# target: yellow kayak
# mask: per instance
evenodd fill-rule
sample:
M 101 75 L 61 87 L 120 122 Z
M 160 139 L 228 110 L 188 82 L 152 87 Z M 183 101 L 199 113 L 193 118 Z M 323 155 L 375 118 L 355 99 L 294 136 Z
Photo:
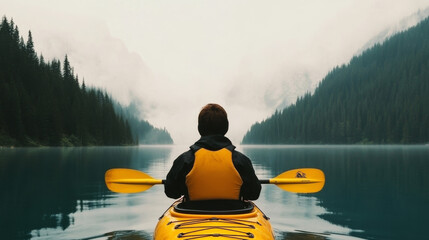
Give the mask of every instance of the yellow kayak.
M 185 240 L 198 239 L 210 239 L 215 238 L 216 240 L 229 239 L 240 239 L 244 240 L 251 239 L 260 239 L 267 240 L 274 239 L 274 235 L 269 220 L 259 208 L 252 202 L 244 202 L 233 200 L 211 200 L 205 201 L 183 202 L 179 200 L 169 207 L 160 219 L 155 229 L 154 236 L 154 240 L 166 240 L 181 239 Z
M 169 207 L 160 219 L 156 227 L 154 234 L 154 240 L 167 240 L 182 239 L 187 240 L 216 238 L 216 240 L 229 239 L 235 239 L 244 240 L 248 239 L 269 240 L 274 240 L 274 235 L 269 220 L 257 206 L 251 202 L 244 202 L 236 200 L 208 200 L 204 201 L 186 201 L 188 202 L 177 201 Z M 314 193 L 320 191 L 323 187 L 325 183 L 325 177 L 323 172 L 319 169 L 307 168 L 301 168 L 287 171 L 280 174 L 275 178 L 260 180 L 260 184 L 274 184 L 283 190 L 296 193 Z M 120 168 L 108 170 L 105 175 L 105 181 L 108 188 L 112 191 L 120 193 L 135 193 L 145 191 L 154 185 L 159 184 L 163 184 L 166 180 L 155 179 L 147 174 L 137 170 Z

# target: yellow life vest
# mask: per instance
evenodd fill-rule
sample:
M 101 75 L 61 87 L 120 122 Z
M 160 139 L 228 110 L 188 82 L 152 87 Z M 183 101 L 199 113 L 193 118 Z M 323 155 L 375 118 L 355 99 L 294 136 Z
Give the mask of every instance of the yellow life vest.
M 228 199 L 240 199 L 240 190 L 243 182 L 240 175 L 233 164 L 231 151 L 225 148 L 216 151 L 212 151 L 202 148 L 195 152 L 195 161 L 193 167 L 186 177 L 186 183 L 190 200 Z

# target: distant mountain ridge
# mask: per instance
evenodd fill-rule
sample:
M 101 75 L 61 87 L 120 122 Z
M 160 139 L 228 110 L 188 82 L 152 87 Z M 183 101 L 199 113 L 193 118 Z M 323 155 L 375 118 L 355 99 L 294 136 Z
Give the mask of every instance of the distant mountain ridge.
M 136 103 L 133 101 L 126 107 L 124 107 L 119 104 L 115 104 L 115 109 L 126 119 L 127 119 L 130 125 L 132 132 L 133 138 L 137 140 L 139 144 L 173 144 L 174 142 L 169 133 L 166 129 L 156 128 L 146 120 L 142 120 L 138 117 L 140 114 Z
M 360 55 L 366 50 L 370 48 L 376 44 L 380 44 L 390 37 L 401 32 L 405 31 L 410 28 L 416 25 L 420 22 L 429 17 L 429 7 L 423 10 L 420 10 L 416 13 L 410 16 L 403 19 L 397 24 L 385 29 L 367 42 L 355 55 Z
M 352 58 L 348 64 L 336 67 L 322 80 L 313 94 L 308 93 L 298 98 L 295 104 L 276 112 L 269 118 L 253 125 L 243 138 L 242 143 L 247 144 L 342 144 L 365 143 L 429 143 L 429 108 L 425 105 L 429 104 L 429 17 L 414 26 L 407 30 L 389 37 L 382 44 L 378 43 L 366 50 L 360 55 Z
M 115 102 L 106 92 L 93 88 L 88 88 L 84 81 L 80 82 L 71 65 L 66 55 L 63 63 L 55 59 L 47 63 L 42 55 L 38 56 L 34 48 L 31 32 L 29 32 L 26 43 L 20 35 L 18 28 L 13 21 L 3 17 L 0 27 L 0 146 L 77 146 L 100 145 L 134 145 L 140 143 L 152 144 L 173 143 L 170 134 L 164 129 L 156 129 L 148 122 L 126 114 L 119 113 L 115 108 Z

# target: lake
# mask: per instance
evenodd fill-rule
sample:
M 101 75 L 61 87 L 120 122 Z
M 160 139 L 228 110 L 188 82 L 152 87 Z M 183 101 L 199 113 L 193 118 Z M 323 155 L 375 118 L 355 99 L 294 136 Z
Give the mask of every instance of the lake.
M 238 150 L 251 157 L 259 179 L 266 179 L 274 177 L 286 170 L 309 167 L 321 169 L 325 173 L 326 183 L 323 191 L 312 194 L 297 194 L 286 192 L 273 185 L 264 185 L 260 197 L 255 203 L 270 217 L 277 239 L 428 239 L 427 226 L 429 219 L 429 145 L 412 146 L 394 145 L 383 146 L 349 145 L 340 146 L 334 145 L 280 145 L 276 146 L 238 146 Z M 151 239 L 157 220 L 173 201 L 165 196 L 162 185 L 157 185 L 142 193 L 134 194 L 118 194 L 110 192 L 104 184 L 104 174 L 108 169 L 121 167 L 141 170 L 156 178 L 164 178 L 176 156 L 187 150 L 188 146 L 137 146 L 133 147 L 34 148 L 0 148 L 0 239 L 86 239 L 122 239 L 145 240 Z

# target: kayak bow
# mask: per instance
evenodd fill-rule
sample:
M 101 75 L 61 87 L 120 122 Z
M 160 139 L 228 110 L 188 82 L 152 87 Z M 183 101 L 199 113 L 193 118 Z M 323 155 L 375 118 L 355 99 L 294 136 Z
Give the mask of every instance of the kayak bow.
M 154 240 L 168 240 L 181 239 L 185 240 L 196 239 L 211 239 L 213 236 L 220 240 L 225 239 L 239 239 L 243 240 L 252 239 L 274 240 L 274 236 L 273 231 L 268 219 L 256 205 L 252 202 L 240 202 L 245 205 L 238 209 L 228 209 L 228 205 L 235 200 L 213 200 L 211 201 L 199 201 L 211 204 L 217 209 L 215 210 L 200 210 L 192 208 L 184 208 L 180 206 L 191 202 L 183 202 L 177 201 L 168 209 L 160 219 L 155 229 L 154 236 Z M 218 206 L 226 207 L 226 209 L 219 209 Z M 239 202 L 235 201 L 234 205 Z

